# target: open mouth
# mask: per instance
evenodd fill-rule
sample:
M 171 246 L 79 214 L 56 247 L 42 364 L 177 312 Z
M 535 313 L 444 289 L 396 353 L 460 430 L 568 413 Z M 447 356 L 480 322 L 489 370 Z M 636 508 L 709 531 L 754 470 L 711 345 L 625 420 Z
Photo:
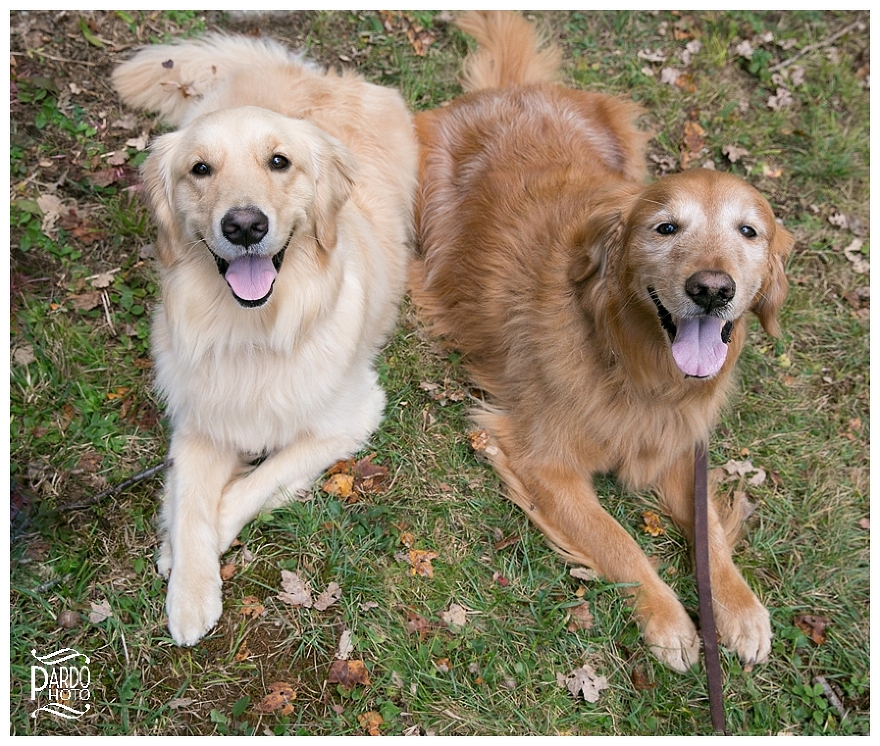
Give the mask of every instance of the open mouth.
M 227 260 L 214 253 L 207 241 L 203 240 L 215 260 L 218 270 L 229 286 L 236 301 L 242 306 L 248 308 L 262 307 L 272 295 L 275 280 L 280 270 L 290 237 L 284 247 L 272 257 L 245 254 L 232 260 Z
M 669 337 L 673 357 L 678 367 L 686 376 L 698 378 L 708 378 L 718 373 L 725 361 L 734 323 L 711 315 L 688 316 L 675 319 L 660 301 L 655 289 L 649 286 L 648 293 L 656 308 L 661 325 Z

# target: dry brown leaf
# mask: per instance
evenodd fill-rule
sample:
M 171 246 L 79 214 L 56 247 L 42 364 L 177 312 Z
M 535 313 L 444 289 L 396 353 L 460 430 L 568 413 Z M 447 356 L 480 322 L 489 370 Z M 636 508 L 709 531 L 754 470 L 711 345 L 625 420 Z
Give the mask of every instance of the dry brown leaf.
M 269 692 L 253 708 L 258 712 L 265 713 L 278 712 L 282 715 L 287 715 L 293 712 L 293 707 L 290 703 L 296 699 L 297 694 L 291 685 L 286 682 L 275 682 L 269 686 Z
M 92 291 L 69 296 L 73 309 L 75 310 L 87 311 L 102 306 L 102 293 L 99 291 Z
M 89 614 L 89 621 L 93 624 L 98 624 L 113 616 L 113 612 L 107 600 L 103 599 L 100 603 L 90 602 L 91 610 Z
M 220 574 L 221 580 L 226 581 L 232 579 L 235 575 L 238 569 L 236 565 L 232 563 L 227 563 L 222 565 L 220 569 Z
M 341 598 L 342 590 L 338 583 L 332 581 L 325 591 L 320 594 L 314 602 L 313 608 L 319 611 L 324 611 L 330 606 L 334 604 Z
M 381 736 L 380 727 L 385 723 L 382 717 L 377 711 L 368 711 L 357 716 L 358 722 L 365 731 L 371 736 Z
M 434 661 L 435 667 L 442 673 L 449 673 L 452 669 L 452 664 L 449 658 L 442 658 Z
M 354 478 L 351 474 L 335 473 L 328 478 L 322 485 L 322 491 L 328 494 L 344 498 L 348 498 L 354 491 Z
M 240 612 L 242 616 L 255 618 L 260 616 L 265 612 L 265 608 L 260 599 L 254 596 L 244 596 L 241 601 L 241 607 Z
M 234 656 L 234 660 L 237 662 L 241 662 L 246 660 L 250 657 L 251 653 L 247 646 L 247 642 L 246 640 L 242 642 Z
M 360 496 L 368 494 L 379 494 L 384 488 L 384 484 L 389 472 L 387 467 L 372 463 L 375 453 L 358 460 L 350 459 L 340 461 L 333 465 L 327 472 L 328 478 L 321 487 L 325 493 L 340 497 L 348 502 L 356 502 Z
M 631 672 L 631 682 L 637 691 L 643 691 L 653 689 L 657 685 L 655 681 L 651 681 L 644 668 L 640 665 L 636 665 Z
M 795 625 L 815 643 L 820 646 L 826 642 L 826 628 L 832 623 L 828 618 L 821 616 L 805 614 L 795 616 L 794 621 Z
M 594 703 L 598 701 L 601 691 L 609 687 L 606 677 L 597 675 L 590 665 L 584 663 L 582 667 L 575 669 L 567 676 L 557 673 L 557 683 L 561 686 L 567 688 L 570 693 L 577 698 L 582 696 L 586 701 Z
M 410 566 L 411 564 L 410 575 L 418 575 L 424 577 L 433 578 L 433 573 L 432 560 L 439 557 L 439 554 L 430 550 L 422 550 L 410 549 L 407 556 Z
M 353 689 L 356 685 L 368 686 L 371 684 L 368 672 L 363 661 L 357 660 L 335 660 L 331 664 L 327 679 L 328 683 L 337 683 L 344 689 Z
M 283 592 L 277 595 L 277 598 L 286 604 L 298 607 L 310 608 L 312 604 L 311 591 L 310 586 L 307 580 L 303 580 L 298 574 L 287 570 L 282 570 L 281 573 L 282 578 L 281 585 Z
M 660 517 L 655 511 L 645 511 L 642 515 L 644 523 L 643 531 L 653 537 L 660 536 L 666 532 L 662 526 Z
M 466 610 L 462 606 L 452 603 L 447 611 L 440 612 L 439 617 L 454 630 L 462 628 L 466 625 L 467 621 Z
M 491 438 L 487 430 L 470 432 L 468 435 L 470 444 L 472 449 L 476 455 L 481 456 L 490 457 L 498 453 L 498 448 L 491 443 Z
M 575 632 L 581 630 L 587 631 L 591 629 L 594 623 L 594 618 L 587 603 L 582 603 L 571 608 L 568 622 L 566 626 L 567 630 L 571 632 Z
M 421 642 L 424 640 L 427 633 L 431 628 L 431 623 L 429 619 L 413 611 L 407 611 L 407 620 L 405 624 L 405 629 L 409 632 L 417 633 Z

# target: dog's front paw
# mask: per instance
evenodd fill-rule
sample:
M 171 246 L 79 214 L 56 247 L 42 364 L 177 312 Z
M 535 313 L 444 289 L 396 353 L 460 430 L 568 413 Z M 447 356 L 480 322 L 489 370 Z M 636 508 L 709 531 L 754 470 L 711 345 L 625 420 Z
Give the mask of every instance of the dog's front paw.
M 182 572 L 178 566 L 171 575 L 169 582 L 166 603 L 168 618 L 168 627 L 172 637 L 177 644 L 184 646 L 194 645 L 215 625 L 222 613 L 221 581 L 218 567 L 214 567 L 211 572 L 189 573 Z
M 700 651 L 700 641 L 695 625 L 672 590 L 662 584 L 651 592 L 642 589 L 636 600 L 635 612 L 640 624 L 645 641 L 653 655 L 666 665 L 680 672 L 685 672 L 698 662 Z
M 722 644 L 727 648 L 737 653 L 744 665 L 767 662 L 771 646 L 772 633 L 769 613 L 750 590 L 745 589 L 735 604 L 728 599 L 714 605 L 716 623 Z

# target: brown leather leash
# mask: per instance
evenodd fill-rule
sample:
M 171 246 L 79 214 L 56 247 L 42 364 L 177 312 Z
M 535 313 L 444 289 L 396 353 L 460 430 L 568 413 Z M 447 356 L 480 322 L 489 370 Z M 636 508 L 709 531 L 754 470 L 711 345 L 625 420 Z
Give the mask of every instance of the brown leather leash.
M 730 735 L 725 726 L 725 717 L 722 693 L 722 675 L 712 601 L 709 556 L 708 523 L 708 463 L 707 449 L 705 443 L 698 443 L 695 449 L 694 470 L 694 533 L 695 563 L 698 591 L 701 634 L 703 642 L 711 719 L 714 730 L 719 734 Z

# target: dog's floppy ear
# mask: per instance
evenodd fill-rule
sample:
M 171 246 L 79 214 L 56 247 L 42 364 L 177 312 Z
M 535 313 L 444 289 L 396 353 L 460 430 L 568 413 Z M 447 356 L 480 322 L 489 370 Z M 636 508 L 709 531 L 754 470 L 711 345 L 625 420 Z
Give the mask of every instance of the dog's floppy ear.
M 179 232 L 173 209 L 173 194 L 174 184 L 172 174 L 172 161 L 175 148 L 180 140 L 178 132 L 163 135 L 154 140 L 150 147 L 150 153 L 141 168 L 141 174 L 146 202 L 158 230 L 156 253 L 161 264 L 168 265 L 173 261 L 172 245 L 179 240 Z
M 315 173 L 316 193 L 314 208 L 315 233 L 319 246 L 325 251 L 330 251 L 335 247 L 337 240 L 337 216 L 339 211 L 349 198 L 358 168 L 358 164 L 353 155 L 341 142 L 330 136 L 322 133 L 321 144 L 313 153 Z
M 780 225 L 776 223 L 774 234 L 769 246 L 768 269 L 752 309 L 757 316 L 764 330 L 770 335 L 777 338 L 781 336 L 781 331 L 778 320 L 778 315 L 788 291 L 789 284 L 785 274 L 785 263 L 793 247 L 794 240 L 790 233 Z
M 582 283 L 598 272 L 603 274 L 608 259 L 620 247 L 631 209 L 638 191 L 636 187 L 628 187 L 607 192 L 589 205 L 589 213 L 585 220 L 579 224 L 575 234 L 569 238 L 569 245 L 580 247 L 573 259 L 569 267 L 569 279 L 575 283 Z

